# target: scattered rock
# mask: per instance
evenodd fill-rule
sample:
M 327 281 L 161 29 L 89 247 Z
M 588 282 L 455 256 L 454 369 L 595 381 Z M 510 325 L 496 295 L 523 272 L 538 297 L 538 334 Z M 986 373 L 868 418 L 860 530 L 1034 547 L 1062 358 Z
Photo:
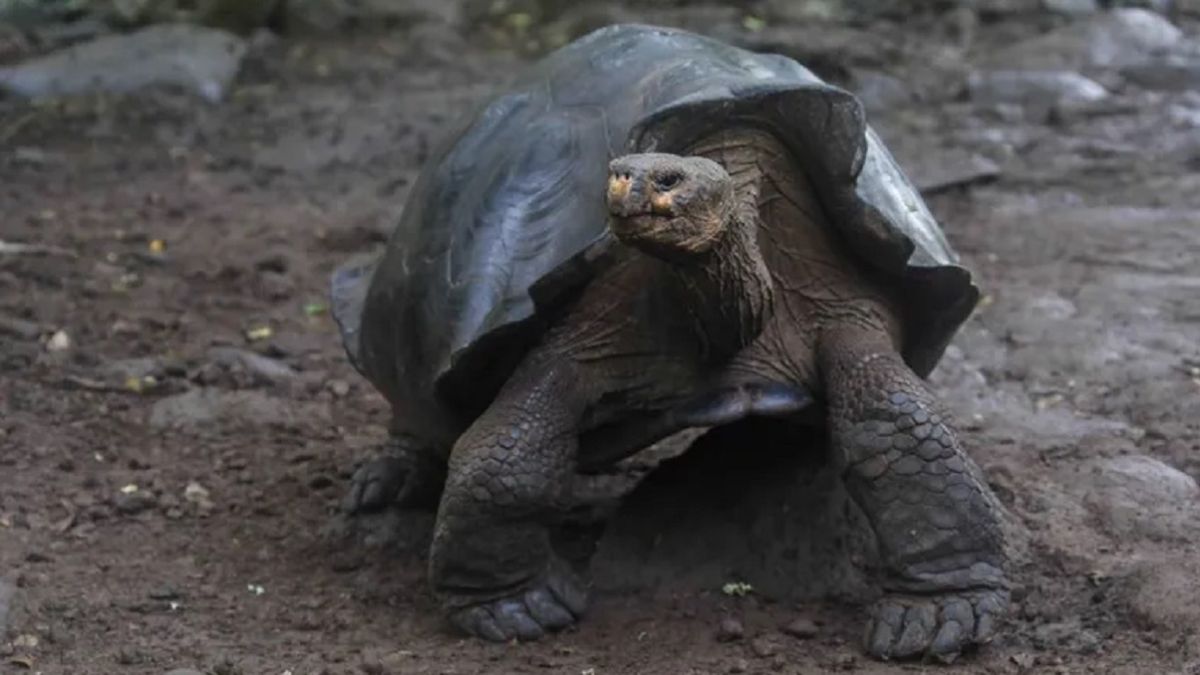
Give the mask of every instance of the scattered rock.
M 995 70 L 973 72 L 968 78 L 967 85 L 970 97 L 975 102 L 989 105 L 993 104 L 1014 103 L 1025 105 L 1038 105 L 1047 107 L 1062 104 L 1096 101 L 1108 96 L 1107 90 L 1098 83 L 1075 72 L 1056 70 Z
M 278 10 L 279 6 L 284 4 L 284 0 L 208 0 L 202 7 L 199 19 L 206 25 L 220 28 L 241 34 L 248 34 L 267 23 Z
M 52 334 L 45 344 L 46 350 L 50 352 L 61 352 L 71 349 L 72 342 L 69 336 L 65 331 L 59 330 Z
M 159 357 L 141 357 L 139 358 L 113 360 L 101 366 L 100 375 L 106 380 L 113 380 L 117 382 L 124 382 L 128 380 L 143 380 L 147 377 L 163 377 L 167 371 L 167 367 Z
M 1119 67 L 1144 61 L 1150 56 L 1174 46 L 1182 38 L 1182 32 L 1163 16 L 1141 8 L 1120 8 L 1094 15 L 1031 39 L 1020 42 L 996 53 L 987 60 L 990 65 L 1006 68 L 1022 68 L 1042 70 Z
M 854 72 L 854 92 L 870 115 L 885 115 L 894 108 L 911 103 L 914 99 L 913 93 L 905 83 L 897 78 L 880 72 L 863 70 Z
M 202 671 L 194 669 L 184 668 L 179 669 L 175 669 L 165 672 L 164 675 L 205 675 Z
M 4 316 L 0 316 L 0 335 L 25 340 L 33 340 L 38 338 L 41 334 L 41 328 L 35 323 L 13 317 Z
M 758 658 L 768 658 L 776 654 L 779 646 L 769 639 L 761 636 L 753 639 L 750 643 L 751 650 Z
M 1121 75 L 1128 81 L 1142 88 L 1157 91 L 1190 91 L 1200 89 L 1200 60 L 1175 57 L 1166 57 L 1128 66 L 1121 70 Z
M 275 302 L 283 301 L 291 298 L 295 293 L 295 283 L 288 275 L 276 272 L 266 271 L 259 274 L 257 281 L 258 294 L 264 299 Z
M 239 69 L 247 48 L 242 39 L 220 30 L 182 24 L 164 24 L 147 27 L 133 33 L 106 36 L 6 68 L 0 68 L 0 89 L 15 95 L 36 98 L 96 93 L 126 93 L 157 85 L 167 85 L 185 88 L 211 103 L 223 100 Z
M 183 496 L 186 502 L 194 504 L 202 510 L 211 510 L 214 505 L 210 498 L 210 492 L 200 484 L 193 481 L 188 484 L 185 488 Z
M 284 31 L 288 33 L 327 33 L 338 32 L 357 27 L 375 28 L 393 26 L 408 26 L 427 21 L 451 24 L 458 22 L 461 2 L 423 2 L 419 0 L 288 0 L 284 7 L 282 22 Z
M 115 500 L 115 507 L 117 511 L 125 515 L 135 515 L 152 508 L 156 505 L 157 501 L 153 494 L 147 491 L 141 490 L 119 494 Z
M 1112 535 L 1124 538 L 1190 538 L 1200 534 L 1200 488 L 1192 477 L 1154 458 L 1138 455 L 1131 455 L 1091 461 L 1085 467 L 1086 480 L 1081 481 L 1085 504 L 1097 515 L 1105 529 Z
M 304 333 L 284 332 L 272 336 L 265 350 L 268 356 L 277 358 L 286 357 L 294 357 L 321 351 L 329 339 L 327 335 L 320 335 L 313 333 Z
M 199 431 L 214 424 L 257 426 L 292 426 L 302 420 L 307 421 L 329 419 L 328 407 L 314 404 L 298 405 L 294 402 L 268 395 L 260 391 L 228 391 L 212 388 L 200 388 L 158 400 L 150 411 L 149 424 L 156 429 L 183 429 Z
M 1150 560 L 1140 563 L 1126 579 L 1128 596 L 1126 600 L 1134 617 L 1148 628 L 1172 632 L 1193 630 L 1200 625 L 1200 565 L 1193 556 L 1184 553 L 1171 558 Z
M 1041 0 L 1045 9 L 1056 13 L 1074 16 L 1080 16 L 1097 13 L 1100 9 L 1096 0 Z
M 747 660 L 739 657 L 735 659 L 730 665 L 728 671 L 730 673 L 738 674 L 747 672 L 749 668 L 749 664 Z
M 150 591 L 148 594 L 149 599 L 167 601 L 177 600 L 181 597 L 178 591 L 171 587 L 161 587 Z
M 1032 638 L 1033 644 L 1040 649 L 1065 649 L 1084 654 L 1094 653 L 1098 648 L 1101 641 L 1098 635 L 1093 631 L 1083 628 L 1079 619 L 1075 619 L 1044 624 L 1039 626 L 1034 630 Z
M 0 643 L 5 640 L 9 627 L 9 623 L 12 617 L 17 593 L 16 587 L 4 579 L 0 577 Z
M 811 619 L 804 617 L 799 617 L 781 627 L 781 632 L 787 635 L 801 639 L 810 639 L 817 636 L 819 632 L 819 627 Z
M 803 2 L 792 0 L 766 0 L 763 11 L 771 18 L 789 23 L 811 23 L 817 21 L 843 21 L 853 19 L 865 19 L 878 16 L 896 8 L 889 6 L 893 3 L 881 3 L 870 0 L 807 0 Z
M 349 383 L 343 380 L 333 380 L 328 383 L 328 388 L 331 393 L 337 397 L 342 398 L 348 395 L 350 391 L 350 387 Z
M 217 364 L 227 367 L 238 367 L 251 374 L 268 382 L 275 383 L 293 379 L 297 374 L 295 370 L 281 361 L 246 350 L 230 347 L 214 347 L 208 351 L 208 358 Z
M 740 640 L 744 637 L 745 633 L 744 626 L 740 620 L 734 617 L 725 617 L 720 621 L 716 635 L 716 639 L 720 642 L 728 642 Z
M 924 194 L 932 194 L 949 188 L 983 182 L 993 179 L 1001 174 L 1000 166 L 984 156 L 958 148 L 939 148 L 924 151 L 908 165 L 908 170 L 915 187 Z
M 327 489 L 335 485 L 334 480 L 328 476 L 323 474 L 317 474 L 309 479 L 308 484 L 309 487 L 314 490 L 322 490 Z

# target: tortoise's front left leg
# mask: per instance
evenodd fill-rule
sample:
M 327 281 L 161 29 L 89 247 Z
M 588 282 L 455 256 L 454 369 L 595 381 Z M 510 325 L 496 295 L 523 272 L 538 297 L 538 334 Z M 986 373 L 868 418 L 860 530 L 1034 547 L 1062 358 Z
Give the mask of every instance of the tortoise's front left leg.
M 574 365 L 554 358 L 535 358 L 520 367 L 489 408 L 461 436 L 451 452 L 448 476 L 439 508 L 430 557 L 430 575 L 434 589 L 454 624 L 470 634 L 496 641 L 531 640 L 574 623 L 586 607 L 586 590 L 583 583 L 552 550 L 548 527 L 563 508 L 573 475 L 577 448 L 578 422 L 586 403 Z
M 909 369 L 882 330 L 850 327 L 822 334 L 819 360 L 829 399 L 830 426 L 835 450 L 846 463 L 845 480 L 852 496 L 865 513 L 876 534 L 885 567 L 884 596 L 873 609 L 865 638 L 867 652 L 880 659 L 928 656 L 950 661 L 966 647 L 987 642 L 1010 601 L 999 505 L 973 461 L 964 452 L 940 405 L 921 379 Z

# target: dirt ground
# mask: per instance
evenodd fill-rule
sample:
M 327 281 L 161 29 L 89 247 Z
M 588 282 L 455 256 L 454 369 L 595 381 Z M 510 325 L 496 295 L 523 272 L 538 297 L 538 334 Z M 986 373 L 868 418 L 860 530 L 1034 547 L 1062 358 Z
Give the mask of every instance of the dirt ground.
M 444 624 L 425 584 L 422 542 L 429 516 L 394 517 L 403 536 L 350 548 L 338 536 L 337 506 L 351 470 L 385 436 L 383 401 L 346 363 L 325 305 L 325 283 L 335 264 L 382 241 L 438 131 L 520 60 L 430 25 L 381 34 L 259 42 L 229 102 L 214 106 L 166 92 L 32 104 L 0 99 L 0 240 L 51 247 L 38 253 L 0 255 L 0 672 L 158 674 L 179 667 L 220 674 L 532 673 L 623 674 L 885 672 L 1200 673 L 1200 275 L 1200 94 L 1139 88 L 1108 70 L 1093 75 L 1113 93 L 1099 102 L 1046 108 L 982 104 L 963 95 L 964 76 L 1011 44 L 1052 27 L 1043 16 L 964 25 L 961 14 L 829 31 L 776 22 L 761 29 L 730 9 L 651 14 L 647 19 L 692 27 L 812 58 L 826 75 L 862 92 L 881 136 L 929 193 L 930 203 L 988 295 L 932 377 L 1011 517 L 1017 588 L 1012 616 L 996 643 L 949 666 L 879 664 L 858 651 L 863 609 L 858 577 L 835 568 L 796 582 L 804 593 L 779 592 L 779 582 L 723 562 L 726 545 L 644 554 L 642 577 L 622 579 L 635 554 L 610 551 L 598 558 L 595 606 L 581 628 L 531 645 L 488 645 L 458 638 Z M 956 175 L 964 159 L 990 161 L 995 176 L 946 187 L 938 175 Z M 757 590 L 736 598 L 688 571 L 691 565 Z M 707 511 L 696 491 L 670 507 L 682 518 Z M 662 543 L 687 539 L 678 519 L 658 518 Z M 727 618 L 742 623 L 744 638 L 719 642 L 718 627 Z M 727 474 L 753 492 L 762 474 Z

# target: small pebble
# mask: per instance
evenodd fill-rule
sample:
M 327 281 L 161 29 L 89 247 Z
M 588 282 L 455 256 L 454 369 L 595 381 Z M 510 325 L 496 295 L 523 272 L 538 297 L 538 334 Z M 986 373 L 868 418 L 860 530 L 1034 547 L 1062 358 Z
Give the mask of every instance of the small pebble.
M 157 504 L 154 495 L 141 491 L 119 494 L 115 500 L 115 506 L 117 511 L 126 515 L 135 515 L 153 507 Z
M 4 335 L 26 340 L 33 340 L 39 337 L 41 331 L 38 325 L 34 323 L 13 317 L 7 317 L 0 314 L 0 335 Z
M 174 588 L 168 587 L 160 587 L 149 592 L 148 597 L 154 600 L 179 600 L 180 594 Z
M 777 646 L 769 640 L 763 637 L 758 637 L 751 641 L 750 646 L 753 653 L 760 658 L 768 658 L 775 654 L 777 650 Z
M 739 619 L 732 617 L 726 617 L 721 620 L 719 625 L 716 637 L 719 642 L 729 642 L 742 639 L 745 633 L 744 627 L 742 623 Z
M 180 669 L 174 669 L 166 672 L 164 675 L 204 675 L 201 671 L 193 669 L 182 668 Z
M 746 659 L 742 658 L 738 658 L 733 661 L 729 668 L 729 673 L 743 673 L 747 672 L 749 665 Z
M 59 330 L 54 333 L 47 341 L 45 347 L 47 351 L 54 352 L 61 352 L 70 349 L 72 343 L 70 337 L 65 331 Z
M 781 631 L 785 634 L 801 639 L 809 639 L 814 637 L 818 634 L 819 630 L 816 624 L 810 619 L 801 617 L 794 620 L 782 627 Z

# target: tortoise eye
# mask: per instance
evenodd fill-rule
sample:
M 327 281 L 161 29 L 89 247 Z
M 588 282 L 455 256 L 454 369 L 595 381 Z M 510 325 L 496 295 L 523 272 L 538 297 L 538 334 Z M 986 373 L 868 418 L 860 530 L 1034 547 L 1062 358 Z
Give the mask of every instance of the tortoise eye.
M 676 187 L 682 182 L 683 178 L 682 174 L 675 172 L 670 172 L 658 176 L 653 180 L 655 188 L 661 191 L 665 191 L 670 190 Z

